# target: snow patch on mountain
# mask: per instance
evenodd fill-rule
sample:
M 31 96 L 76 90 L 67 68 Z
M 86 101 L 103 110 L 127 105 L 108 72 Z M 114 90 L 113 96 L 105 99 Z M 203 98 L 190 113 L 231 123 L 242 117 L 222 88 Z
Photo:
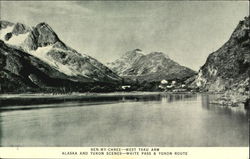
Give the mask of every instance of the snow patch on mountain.
M 57 61 L 47 54 L 51 51 L 59 51 L 64 52 L 66 51 L 60 48 L 54 47 L 54 45 L 49 45 L 44 47 L 39 47 L 35 50 L 28 51 L 28 53 L 29 53 L 34 56 L 47 63 L 51 66 L 58 70 L 59 71 L 69 76 L 83 76 L 88 78 L 90 78 L 86 75 L 90 73 L 89 72 L 88 70 L 84 70 L 78 71 L 77 70 L 74 65 L 64 64 L 61 63 Z M 70 51 L 66 53 L 70 53 L 76 56 L 81 56 L 74 52 L 70 52 Z M 87 54 L 86 57 L 88 57 Z M 79 58 L 84 58 L 82 57 L 81 57 Z
M 36 55 L 35 56 L 39 54 L 45 54 L 50 51 L 53 47 L 53 45 L 49 45 L 44 47 L 39 47 L 35 50 L 30 52 L 33 52 L 33 54 L 36 53 Z
M 40 59 L 46 63 L 47 63 L 51 66 L 55 68 L 59 71 L 67 75 L 71 76 L 75 76 L 77 74 L 75 73 L 67 66 L 57 62 L 51 58 L 51 57 L 47 55 L 47 51 L 48 52 L 54 47 L 51 45 L 49 45 L 45 47 L 38 47 L 37 50 L 33 51 L 31 51 L 27 52 L 34 56 Z
M 15 35 L 12 34 L 12 37 L 7 41 L 5 41 L 6 43 L 12 45 L 21 46 L 21 43 L 22 45 L 25 40 L 26 40 L 30 33 L 28 31 L 27 33 Z
M 0 38 L 1 40 L 5 41 L 5 35 L 8 33 L 12 32 L 12 31 L 14 27 L 14 25 L 12 26 L 7 26 L 6 28 L 2 29 L 0 29 Z

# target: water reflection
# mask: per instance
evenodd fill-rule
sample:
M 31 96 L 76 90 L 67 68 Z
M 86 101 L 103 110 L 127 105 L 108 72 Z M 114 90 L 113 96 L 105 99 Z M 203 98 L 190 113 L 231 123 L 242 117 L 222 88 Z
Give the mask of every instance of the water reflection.
M 171 103 L 172 102 L 187 100 L 193 100 L 198 97 L 197 96 L 196 94 L 165 94 L 161 93 L 161 94 L 135 95 L 124 95 L 102 96 L 77 96 L 71 95 L 73 96 L 55 97 L 39 97 L 17 98 L 19 97 L 11 98 L 0 98 L 1 108 L 0 106 L 0 111 L 22 110 L 36 109 L 47 108 L 56 108 L 65 107 L 72 106 L 70 107 L 81 106 L 85 106 L 98 105 L 111 103 L 124 102 L 135 102 L 158 101 Z
M 31 105 L 23 105 L 22 108 L 31 108 L 28 110 L 15 111 L 20 109 L 20 105 L 13 105 L 1 107 L 0 118 L 1 135 L 0 142 L 0 146 L 104 146 L 205 146 L 249 146 L 249 132 L 247 111 L 240 108 L 223 107 L 209 104 L 210 96 L 191 94 L 157 94 L 153 95 L 134 95 L 114 96 L 90 99 L 86 98 L 83 100 L 78 98 L 74 101 L 70 99 L 66 102 L 52 103 L 42 103 Z M 12 111 L 3 111 L 4 108 Z M 44 109 L 35 109 L 38 107 Z
M 166 102 L 170 103 L 172 102 L 181 101 L 186 100 L 184 101 L 193 100 L 197 99 L 197 94 L 166 94 L 164 95 L 165 94 L 161 95 L 161 100 L 162 102 Z
M 207 110 L 215 112 L 220 114 L 224 114 L 226 113 L 231 116 L 233 115 L 233 116 L 238 114 L 238 116 L 248 116 L 249 111 L 246 109 L 245 109 L 244 105 L 241 105 L 236 107 L 226 106 L 215 104 L 210 104 L 209 101 L 215 98 L 215 95 L 203 95 L 201 96 L 202 100 L 202 108 L 203 108 Z

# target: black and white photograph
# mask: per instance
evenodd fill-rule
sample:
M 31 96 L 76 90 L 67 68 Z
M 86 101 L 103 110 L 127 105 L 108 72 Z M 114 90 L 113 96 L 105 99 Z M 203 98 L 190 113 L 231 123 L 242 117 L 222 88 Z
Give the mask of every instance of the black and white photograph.
M 249 147 L 250 67 L 250 32 L 249 1 L 48 1 L 0 1 L 0 147 L 145 147 Z

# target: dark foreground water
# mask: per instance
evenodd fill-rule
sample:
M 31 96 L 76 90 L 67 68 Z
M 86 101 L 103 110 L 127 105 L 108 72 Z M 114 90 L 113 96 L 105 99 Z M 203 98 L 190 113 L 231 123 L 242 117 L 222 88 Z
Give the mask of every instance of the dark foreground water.
M 184 95 L 150 95 L 137 97 L 131 96 L 111 98 L 106 98 L 85 101 L 73 100 L 64 103 L 60 102 L 22 106 L 18 106 L 0 107 L 0 140 L 1 146 L 249 146 L 249 136 L 248 113 L 244 108 L 240 107 L 234 108 L 208 104 L 209 102 L 209 96 L 205 95 L 193 95 L 188 94 Z

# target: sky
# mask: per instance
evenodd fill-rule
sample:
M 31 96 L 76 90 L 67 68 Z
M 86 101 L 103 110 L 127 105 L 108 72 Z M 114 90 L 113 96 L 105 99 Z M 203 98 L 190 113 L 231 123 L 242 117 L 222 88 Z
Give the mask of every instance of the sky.
M 14 22 L 20 22 L 32 26 L 44 21 L 49 24 L 57 34 L 62 41 L 79 52 L 87 54 L 104 63 L 113 61 L 119 58 L 125 52 L 139 48 L 146 54 L 157 51 L 166 53 L 170 58 L 181 64 L 197 71 L 205 62 L 209 54 L 218 49 L 227 41 L 240 20 L 243 20 L 245 16 L 249 15 L 249 1 L 38 1 L 0 1 L 0 19 Z

